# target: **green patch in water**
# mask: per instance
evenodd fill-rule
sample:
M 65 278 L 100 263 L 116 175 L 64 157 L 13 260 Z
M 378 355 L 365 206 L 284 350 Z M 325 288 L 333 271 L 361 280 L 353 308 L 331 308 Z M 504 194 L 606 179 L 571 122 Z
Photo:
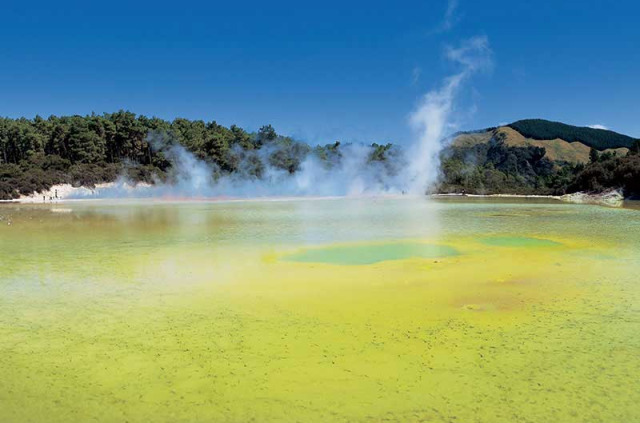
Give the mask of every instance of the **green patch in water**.
M 283 257 L 288 261 L 324 263 L 346 265 L 362 265 L 371 264 L 383 261 L 396 260 L 412 258 L 439 258 L 453 256 L 460 254 L 455 248 L 444 245 L 417 243 L 406 243 L 373 244 L 369 245 L 343 246 L 309 249 Z
M 548 247 L 561 245 L 561 243 L 554 241 L 540 238 L 522 237 L 489 237 L 481 240 L 480 242 L 487 245 L 502 247 Z

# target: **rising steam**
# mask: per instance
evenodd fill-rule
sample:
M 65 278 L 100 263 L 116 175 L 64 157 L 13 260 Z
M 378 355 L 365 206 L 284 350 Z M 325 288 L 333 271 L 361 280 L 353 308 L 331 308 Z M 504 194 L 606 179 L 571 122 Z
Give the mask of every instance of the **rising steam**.
M 465 42 L 457 48 L 448 47 L 447 52 L 447 58 L 462 68 L 459 72 L 445 79 L 443 84 L 438 88 L 425 94 L 417 108 L 410 116 L 410 121 L 418 139 L 409 149 L 409 155 L 412 159 L 407 170 L 407 191 L 413 194 L 422 194 L 436 182 L 439 173 L 440 153 L 445 146 L 446 136 L 455 129 L 455 123 L 452 118 L 454 110 L 454 102 L 464 82 L 476 72 L 491 66 L 491 52 L 487 37 L 475 37 Z
M 238 170 L 230 174 L 222 172 L 214 165 L 199 159 L 181 145 L 173 142 L 166 134 L 150 134 L 148 139 L 154 151 L 161 152 L 172 165 L 169 182 L 156 181 L 155 185 L 134 187 L 123 179 L 113 185 L 93 192 L 92 197 L 119 197 L 123 196 L 197 198 L 226 197 L 305 196 L 342 196 L 396 194 L 404 193 L 422 195 L 437 182 L 440 162 L 439 156 L 446 143 L 446 138 L 455 128 L 454 114 L 456 98 L 465 82 L 476 72 L 491 66 L 491 51 L 486 37 L 475 37 L 464 42 L 457 47 L 449 47 L 446 51 L 446 57 L 460 70 L 445 79 L 440 86 L 424 95 L 410 117 L 410 122 L 415 134 L 415 142 L 403 151 L 396 148 L 390 150 L 385 161 L 371 159 L 373 146 L 350 144 L 340 146 L 340 153 L 330 160 L 320 160 L 316 155 L 309 153 L 294 173 L 271 165 L 269 158 L 273 151 L 267 146 L 243 155 Z M 253 170 L 257 167 L 262 169 L 258 178 Z

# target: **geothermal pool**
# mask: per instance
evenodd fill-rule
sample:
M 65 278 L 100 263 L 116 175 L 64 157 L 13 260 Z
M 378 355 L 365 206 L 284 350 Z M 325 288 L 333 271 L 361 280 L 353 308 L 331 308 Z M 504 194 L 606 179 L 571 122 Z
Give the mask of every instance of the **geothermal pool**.
M 0 205 L 0 422 L 257 421 L 602 422 L 640 421 L 640 211 L 541 201 L 440 200 L 379 198 L 224 202 L 82 202 L 48 205 Z

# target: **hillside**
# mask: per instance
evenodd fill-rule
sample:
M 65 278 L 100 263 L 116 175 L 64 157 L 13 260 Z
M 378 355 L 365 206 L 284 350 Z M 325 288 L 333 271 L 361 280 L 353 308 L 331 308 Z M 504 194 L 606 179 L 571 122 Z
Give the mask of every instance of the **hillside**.
M 636 195 L 640 192 L 640 164 L 639 160 L 640 142 L 630 137 L 610 131 L 594 130 L 539 120 L 524 120 L 509 125 L 472 132 L 458 133 L 443 154 L 442 165 L 442 177 L 437 190 L 441 192 L 463 192 L 484 194 L 499 193 L 542 194 L 561 194 L 578 191 L 599 192 L 614 188 L 622 188 L 627 196 Z M 525 136 L 513 127 L 524 127 L 523 122 L 535 122 Z M 612 138 L 601 138 L 603 134 Z
M 588 163 L 591 147 L 597 143 L 592 139 L 588 139 L 589 144 L 581 141 L 570 141 L 561 137 L 549 138 L 540 138 L 542 133 L 551 133 L 551 131 L 535 133 L 536 137 L 525 136 L 513 127 L 516 123 L 480 132 L 460 133 L 454 137 L 453 146 L 466 147 L 480 143 L 486 143 L 495 137 L 502 138 L 507 145 L 517 147 L 532 146 L 545 148 L 546 152 L 545 157 L 554 162 L 565 162 L 574 164 L 583 163 Z M 609 131 L 602 131 L 632 140 L 631 144 L 624 141 L 625 146 L 605 148 L 593 147 L 602 152 L 618 156 L 626 156 L 635 139 Z M 600 145 L 620 145 L 618 142 L 600 142 Z

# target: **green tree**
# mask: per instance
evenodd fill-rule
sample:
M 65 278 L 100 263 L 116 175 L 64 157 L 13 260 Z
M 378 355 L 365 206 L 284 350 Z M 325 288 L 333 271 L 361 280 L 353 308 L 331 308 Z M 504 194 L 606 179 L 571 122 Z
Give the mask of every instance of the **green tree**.
M 106 151 L 104 139 L 90 127 L 90 121 L 79 116 L 74 116 L 71 121 L 69 130 L 67 143 L 69 150 L 70 159 L 72 163 L 94 163 L 103 160 Z
M 589 156 L 590 163 L 594 163 L 598 162 L 600 158 L 600 154 L 599 153 L 595 148 L 591 147 L 590 151 Z
M 277 139 L 277 134 L 274 128 L 269 124 L 268 125 L 262 126 L 259 130 L 257 136 L 257 142 L 258 146 L 263 146 L 261 145 L 267 144 Z

